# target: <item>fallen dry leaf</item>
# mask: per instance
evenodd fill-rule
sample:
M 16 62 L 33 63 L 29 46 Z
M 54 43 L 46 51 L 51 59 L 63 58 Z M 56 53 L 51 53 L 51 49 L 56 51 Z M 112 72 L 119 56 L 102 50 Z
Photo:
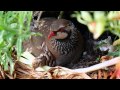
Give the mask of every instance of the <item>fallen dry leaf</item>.
M 115 79 L 113 78 L 120 79 L 120 62 L 115 65 L 115 70 L 113 74 L 111 75 L 110 79 Z
M 4 71 L 0 65 L 0 79 L 5 79 L 5 75 Z
M 107 56 L 102 56 L 100 60 L 102 62 L 109 60 L 113 58 L 113 56 L 111 56 L 105 55 Z

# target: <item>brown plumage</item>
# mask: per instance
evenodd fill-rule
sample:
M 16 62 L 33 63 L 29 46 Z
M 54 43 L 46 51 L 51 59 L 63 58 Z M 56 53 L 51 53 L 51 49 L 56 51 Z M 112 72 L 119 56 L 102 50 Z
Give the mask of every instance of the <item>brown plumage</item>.
M 83 51 L 83 39 L 79 31 L 77 30 L 72 22 L 68 20 L 62 19 L 48 18 L 44 18 L 39 21 L 39 27 L 37 28 L 32 29 L 31 31 L 35 32 L 39 32 L 43 34 L 43 37 L 39 36 L 33 36 L 28 40 L 23 43 L 24 50 L 28 49 L 31 50 L 32 54 L 34 54 L 37 58 L 42 52 L 43 54 L 46 50 L 49 54 L 50 55 L 52 55 L 50 59 L 45 61 L 45 59 L 41 61 L 45 63 L 42 65 L 46 64 L 50 66 L 60 65 L 63 66 L 69 63 L 74 62 L 80 59 L 81 54 Z M 43 47 L 41 47 L 42 45 L 44 46 Z M 43 45 L 43 41 L 44 43 L 44 45 Z

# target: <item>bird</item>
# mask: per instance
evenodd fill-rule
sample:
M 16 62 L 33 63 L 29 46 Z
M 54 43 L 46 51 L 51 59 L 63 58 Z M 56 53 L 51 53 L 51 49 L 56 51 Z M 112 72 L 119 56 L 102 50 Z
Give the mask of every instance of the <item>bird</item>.
M 23 47 L 24 51 L 27 50 L 28 50 L 36 57 L 40 57 L 41 59 L 42 67 L 43 65 L 54 66 L 64 66 L 70 63 L 73 63 L 79 60 L 81 56 L 84 49 L 84 40 L 80 32 L 70 20 L 65 19 L 61 18 L 62 19 L 50 18 L 43 18 L 37 23 L 38 25 L 39 26 L 34 26 L 35 24 L 33 25 L 34 27 L 32 27 L 31 32 L 40 33 L 42 34 L 42 38 L 41 36 L 31 36 L 31 38 L 23 42 Z

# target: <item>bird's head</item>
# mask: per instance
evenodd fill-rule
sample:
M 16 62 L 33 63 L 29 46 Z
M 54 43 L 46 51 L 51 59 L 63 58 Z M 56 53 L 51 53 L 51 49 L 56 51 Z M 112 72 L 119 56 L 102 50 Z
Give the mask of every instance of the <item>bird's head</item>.
M 51 38 L 58 39 L 64 39 L 68 37 L 70 34 L 72 29 L 73 31 L 74 27 L 74 26 L 72 22 L 68 20 L 62 19 L 58 19 L 56 20 L 51 24 L 50 28 L 50 32 L 48 36 L 48 39 L 53 39 Z

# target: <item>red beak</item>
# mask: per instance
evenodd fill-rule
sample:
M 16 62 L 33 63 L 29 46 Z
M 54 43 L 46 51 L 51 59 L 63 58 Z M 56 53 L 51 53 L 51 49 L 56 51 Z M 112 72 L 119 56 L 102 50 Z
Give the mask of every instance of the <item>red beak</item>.
M 53 36 L 55 36 L 55 32 L 51 31 L 53 32 L 50 32 L 49 36 L 48 34 L 48 39 L 49 39 Z

